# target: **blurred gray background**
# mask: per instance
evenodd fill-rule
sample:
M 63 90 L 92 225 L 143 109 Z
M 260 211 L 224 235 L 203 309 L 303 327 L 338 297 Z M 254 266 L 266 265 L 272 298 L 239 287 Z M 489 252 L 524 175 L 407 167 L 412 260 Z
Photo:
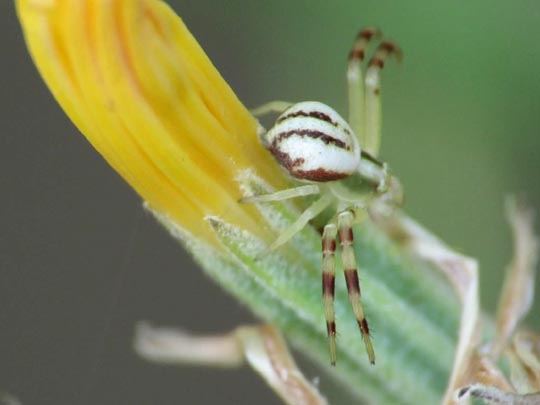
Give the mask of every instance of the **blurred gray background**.
M 134 323 L 141 319 L 211 333 L 229 330 L 240 324 L 254 321 L 250 314 L 203 275 L 180 247 L 142 210 L 140 200 L 75 129 L 48 92 L 28 57 L 11 1 L 0 1 L 0 134 L 0 388 L 16 395 L 26 404 L 276 404 L 274 395 L 247 369 L 232 371 L 155 366 L 136 357 L 131 348 Z M 345 0 L 338 2 L 277 0 L 272 2 L 235 1 L 170 1 L 241 99 L 251 107 L 273 99 L 320 100 L 346 112 L 344 71 L 348 49 L 359 26 L 375 24 L 405 49 L 403 64 L 388 63 L 384 76 L 384 134 L 382 154 L 406 185 L 406 210 L 458 250 L 481 260 L 482 304 L 488 312 L 494 311 L 504 269 L 511 255 L 511 237 L 503 215 L 503 199 L 510 192 L 526 192 L 533 205 L 540 208 L 540 46 L 540 4 L 536 1 L 505 2 L 501 1 L 441 2 L 414 0 L 406 2 Z M 539 329 L 538 296 L 528 325 Z M 335 401 L 339 394 L 330 392 Z

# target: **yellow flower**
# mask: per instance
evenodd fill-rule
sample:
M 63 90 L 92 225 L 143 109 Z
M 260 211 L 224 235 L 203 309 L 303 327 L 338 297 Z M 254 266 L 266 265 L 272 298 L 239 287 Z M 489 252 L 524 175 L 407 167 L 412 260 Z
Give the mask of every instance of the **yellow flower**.
M 45 81 L 59 103 L 86 138 L 154 210 L 164 215 L 185 230 L 215 245 L 214 233 L 203 217 L 217 215 L 265 239 L 269 238 L 257 224 L 258 214 L 254 207 L 237 203 L 241 195 L 236 178 L 242 169 L 251 168 L 260 176 L 279 188 L 285 179 L 276 173 L 276 165 L 258 142 L 256 121 L 239 101 L 177 15 L 165 3 L 155 0 L 17 0 L 18 13 L 32 57 Z

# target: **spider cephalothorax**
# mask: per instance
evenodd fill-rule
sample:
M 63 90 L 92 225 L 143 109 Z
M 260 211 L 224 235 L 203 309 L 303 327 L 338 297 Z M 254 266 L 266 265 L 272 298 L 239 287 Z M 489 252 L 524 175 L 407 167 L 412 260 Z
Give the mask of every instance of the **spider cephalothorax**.
M 341 255 L 349 298 L 361 332 L 370 362 L 375 363 L 375 355 L 362 303 L 356 261 L 353 248 L 353 224 L 359 219 L 354 214 L 375 204 L 392 207 L 401 203 L 401 188 L 397 179 L 389 175 L 386 165 L 377 159 L 381 136 L 380 89 L 380 72 L 387 57 L 392 54 L 400 58 L 401 52 L 397 46 L 387 41 L 382 41 L 367 65 L 365 80 L 362 74 L 361 66 L 369 41 L 380 36 L 380 32 L 374 28 L 367 28 L 360 31 L 350 53 L 347 74 L 349 101 L 349 124 L 331 107 L 319 102 L 309 101 L 294 104 L 278 101 L 267 104 L 253 111 L 256 116 L 274 111 L 281 112 L 271 129 L 260 134 L 262 144 L 271 152 L 281 167 L 293 178 L 307 184 L 269 194 L 244 198 L 242 202 L 261 202 L 276 201 L 309 195 L 321 195 L 318 199 L 303 212 L 291 227 L 278 236 L 267 250 L 273 250 L 285 243 L 299 231 L 312 219 L 329 207 L 334 207 L 336 213 L 325 226 L 322 235 L 322 272 L 323 296 L 332 365 L 336 363 L 336 327 L 334 317 L 335 255 L 337 238 L 341 247 Z

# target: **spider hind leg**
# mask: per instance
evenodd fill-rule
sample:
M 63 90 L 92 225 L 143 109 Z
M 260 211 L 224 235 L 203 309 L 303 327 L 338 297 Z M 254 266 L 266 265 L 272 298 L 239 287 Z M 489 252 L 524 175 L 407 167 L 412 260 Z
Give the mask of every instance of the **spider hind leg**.
M 337 229 L 335 224 L 332 223 L 325 225 L 322 237 L 323 265 L 322 280 L 322 289 L 328 338 L 331 364 L 336 365 L 336 330 L 334 306 L 335 276 L 335 259 L 336 241 Z
M 375 364 L 375 355 L 373 346 L 371 340 L 368 323 L 365 314 L 361 296 L 357 267 L 356 260 L 353 248 L 353 231 L 352 227 L 354 219 L 354 214 L 349 210 L 341 212 L 338 216 L 338 237 L 341 248 L 341 254 L 348 293 L 350 302 L 361 332 L 368 357 L 371 364 Z

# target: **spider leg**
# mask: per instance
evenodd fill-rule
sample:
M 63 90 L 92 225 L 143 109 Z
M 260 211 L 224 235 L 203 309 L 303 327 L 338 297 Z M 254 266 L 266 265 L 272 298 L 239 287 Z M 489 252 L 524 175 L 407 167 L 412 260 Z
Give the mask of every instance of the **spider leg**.
M 362 302 L 356 261 L 353 248 L 353 232 L 352 227 L 354 220 L 353 213 L 349 210 L 341 212 L 338 216 L 338 236 L 341 248 L 342 260 L 349 298 L 362 335 L 369 360 L 371 364 L 375 364 L 375 355 L 369 332 L 368 322 L 365 316 L 364 309 Z
M 321 213 L 326 208 L 331 204 L 333 196 L 326 194 L 317 200 L 304 211 L 291 226 L 281 233 L 278 237 L 266 250 L 263 254 L 264 255 L 276 249 L 290 240 L 294 235 L 305 227 L 309 221 Z
M 376 157 L 379 151 L 381 138 L 381 100 L 380 96 L 381 86 L 380 74 L 386 60 L 390 55 L 394 55 L 399 61 L 402 57 L 402 51 L 396 44 L 386 41 L 382 41 L 368 64 L 365 80 L 366 93 L 365 96 L 365 109 L 366 129 L 365 138 L 366 142 L 362 145 L 368 153 Z
M 381 35 L 380 31 L 374 27 L 368 27 L 361 30 L 358 34 L 348 56 L 347 79 L 349 106 L 349 123 L 357 137 L 361 145 L 365 145 L 365 102 L 363 76 L 361 66 L 366 54 L 367 48 L 371 40 L 379 38 Z
M 256 108 L 251 110 L 252 116 L 259 117 L 273 112 L 276 113 L 280 113 L 290 107 L 293 103 L 285 101 L 277 100 L 276 101 L 272 101 L 264 104 Z
M 280 201 L 293 198 L 304 196 L 312 195 L 320 193 L 320 189 L 318 185 L 311 184 L 283 190 L 272 193 L 252 196 L 246 197 L 239 200 L 240 203 L 255 203 L 276 201 Z
M 335 224 L 332 223 L 325 225 L 322 237 L 323 265 L 322 266 L 322 290 L 324 305 L 328 339 L 329 343 L 330 359 L 332 365 L 336 365 L 336 329 L 334 307 L 335 275 L 335 261 L 336 239 L 337 229 Z

